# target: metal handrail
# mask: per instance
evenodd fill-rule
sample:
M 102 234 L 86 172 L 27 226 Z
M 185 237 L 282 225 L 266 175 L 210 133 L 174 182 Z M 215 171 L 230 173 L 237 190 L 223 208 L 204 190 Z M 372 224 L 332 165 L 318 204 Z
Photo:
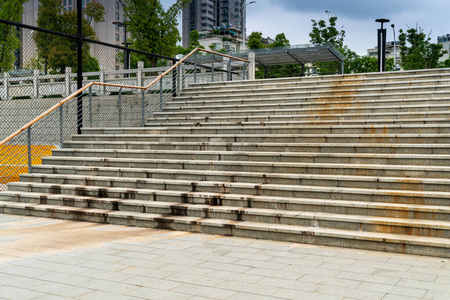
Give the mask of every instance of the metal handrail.
M 86 85 L 59 102 L 37 117 L 22 127 L 0 142 L 0 147 L 30 127 L 41 119 L 55 110 L 61 106 L 65 103 L 74 98 L 87 89 L 94 85 L 107 86 L 123 88 L 137 89 L 142 90 L 147 90 L 159 81 L 164 77 L 194 54 L 199 51 L 210 53 L 216 55 L 238 60 L 243 62 L 250 63 L 250 61 L 244 59 L 233 57 L 228 55 L 207 50 L 199 48 L 196 48 L 183 58 L 151 82 L 148 86 L 144 87 L 122 85 L 118 84 L 113 84 L 97 82 L 92 82 Z

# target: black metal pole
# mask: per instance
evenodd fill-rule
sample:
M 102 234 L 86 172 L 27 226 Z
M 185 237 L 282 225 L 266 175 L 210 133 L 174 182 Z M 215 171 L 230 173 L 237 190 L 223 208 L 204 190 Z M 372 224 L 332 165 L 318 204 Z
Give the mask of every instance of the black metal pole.
M 378 31 L 378 39 L 377 37 L 378 43 L 378 71 L 380 72 L 384 72 L 385 70 L 386 49 L 386 29 L 383 28 L 383 24 L 391 21 L 388 19 L 377 19 L 374 21 L 381 23 L 381 27 Z
M 81 89 L 83 85 L 82 68 L 83 64 L 82 63 L 82 45 L 83 41 L 82 30 L 82 0 L 77 0 L 77 89 Z M 83 122 L 83 114 L 82 95 L 80 94 L 77 99 L 77 133 L 81 135 L 81 130 Z

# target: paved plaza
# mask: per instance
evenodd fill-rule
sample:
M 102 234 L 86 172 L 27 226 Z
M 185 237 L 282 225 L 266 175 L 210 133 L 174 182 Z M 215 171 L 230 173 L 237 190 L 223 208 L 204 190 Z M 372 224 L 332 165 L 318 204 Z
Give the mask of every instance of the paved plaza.
M 140 228 L 133 228 L 92 223 L 7 215 L 0 215 L 0 299 L 220 299 L 450 299 L 450 263 L 440 258 L 397 254 L 249 239 Z

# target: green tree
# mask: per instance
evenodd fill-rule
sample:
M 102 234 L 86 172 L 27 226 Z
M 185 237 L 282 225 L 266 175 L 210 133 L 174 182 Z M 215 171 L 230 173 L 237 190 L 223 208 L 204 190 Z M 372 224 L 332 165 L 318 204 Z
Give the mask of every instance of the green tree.
M 163 6 L 159 0 L 119 0 L 123 7 L 127 18 L 126 22 L 133 41 L 131 47 L 135 49 L 148 52 L 172 57 L 176 54 L 178 49 L 176 43 L 181 40 L 177 26 L 178 25 L 177 16 L 183 7 L 187 5 L 191 0 L 177 0 L 168 10 L 164 10 Z M 158 58 L 154 57 L 150 57 L 143 55 L 138 55 L 140 60 L 147 62 L 153 67 L 157 66 Z
M 444 55 L 443 46 L 442 44 L 435 44 L 430 42 L 431 38 L 424 33 L 422 28 L 416 25 L 416 28 L 410 28 L 405 32 L 401 29 L 399 30 L 400 34 L 399 36 L 401 61 L 402 67 L 406 70 L 437 68 L 439 65 L 439 58 Z
M 20 42 L 16 28 L 12 26 L 1 23 L 0 26 L 0 73 L 8 72 L 14 68 L 13 65 L 16 59 L 14 51 L 20 47 Z M 0 0 L 0 18 L 3 19 L 16 22 L 20 22 L 23 10 L 23 4 L 29 0 Z
M 86 4 L 86 7 L 85 7 L 83 12 L 86 16 L 88 20 L 89 25 L 91 25 L 92 20 L 93 21 L 97 23 L 106 21 L 104 19 L 105 10 L 102 4 L 95 0 L 92 1 Z
M 200 34 L 195 30 L 194 30 L 190 32 L 190 44 L 188 48 L 184 48 L 180 46 L 177 46 L 177 54 L 182 54 L 186 55 L 188 54 L 195 49 L 198 48 L 204 49 L 204 48 L 199 42 Z
M 66 67 L 71 67 L 75 72 L 77 67 L 77 41 L 74 39 L 70 39 L 63 37 L 40 32 L 36 32 L 34 35 L 39 59 L 44 63 L 45 67 L 59 72 L 64 73 Z M 61 0 L 41 0 L 38 12 L 38 18 L 37 23 L 39 27 L 48 29 L 68 34 L 77 35 L 77 11 L 64 11 Z M 84 17 L 82 23 L 82 31 L 84 37 L 92 39 L 96 38 L 95 32 Z M 89 51 L 90 47 L 87 42 L 83 42 L 82 49 L 83 65 L 89 65 L 91 58 Z M 88 14 L 88 17 L 99 20 L 98 18 Z
M 261 42 L 262 36 L 262 32 L 252 32 L 249 37 L 248 42 L 248 47 L 251 49 L 256 49 L 263 48 L 266 46 Z
M 336 28 L 338 19 L 336 16 L 332 16 L 331 12 L 326 11 L 328 18 L 328 23 L 324 20 L 317 21 L 313 19 L 311 20 L 312 24 L 312 30 L 310 34 L 309 33 L 310 38 L 310 42 L 314 44 L 320 44 L 329 42 L 341 51 L 344 46 L 345 31 L 344 31 L 342 26 L 340 30 Z
M 269 45 L 269 47 L 283 47 L 290 46 L 290 42 L 289 41 L 286 37 L 284 33 L 281 33 L 276 36 L 275 41 L 274 43 Z

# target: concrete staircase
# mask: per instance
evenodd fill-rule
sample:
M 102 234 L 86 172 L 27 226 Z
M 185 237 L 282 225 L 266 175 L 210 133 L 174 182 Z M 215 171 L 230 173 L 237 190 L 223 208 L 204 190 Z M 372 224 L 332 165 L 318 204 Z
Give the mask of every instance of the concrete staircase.
M 0 212 L 18 214 L 238 236 L 446 257 L 450 256 L 450 69 L 439 70 L 266 80 L 225 83 L 196 84 L 167 104 L 163 112 L 155 113 L 144 128 L 87 128 L 50 157 L 43 159 L 43 165 L 34 167 L 32 174 L 22 174 L 20 182 L 9 184 L 9 190 L 0 194 Z

